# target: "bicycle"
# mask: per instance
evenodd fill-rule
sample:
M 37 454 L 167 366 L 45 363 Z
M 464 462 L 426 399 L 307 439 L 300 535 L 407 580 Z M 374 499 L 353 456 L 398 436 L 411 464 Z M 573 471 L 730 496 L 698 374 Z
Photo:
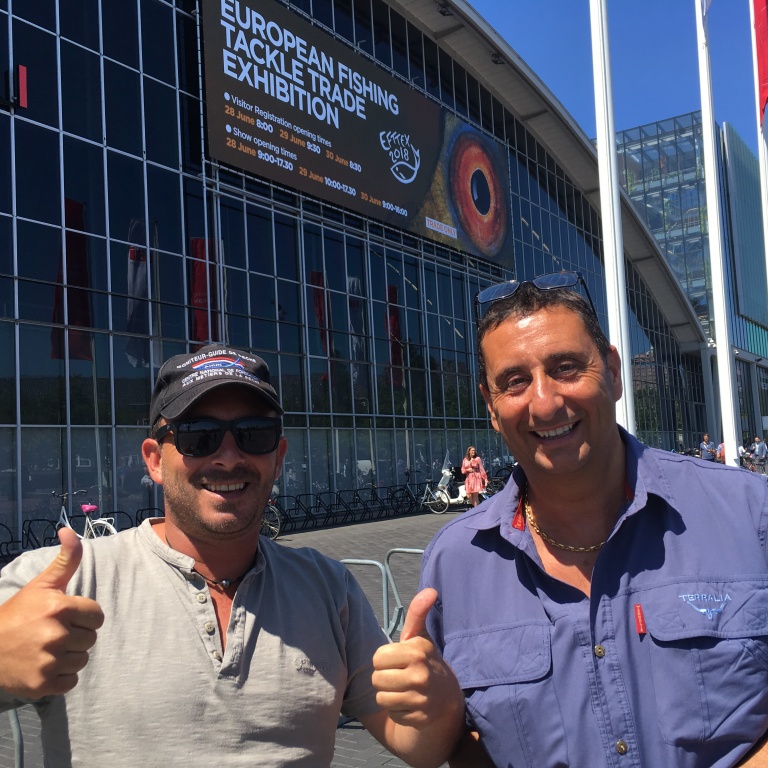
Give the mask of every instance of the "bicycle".
M 482 495 L 487 498 L 502 490 L 505 486 L 512 474 L 513 469 L 516 465 L 516 462 L 506 464 L 495 471 L 493 476 L 488 478 L 488 481 Z
M 275 504 L 273 499 L 269 499 L 261 521 L 260 534 L 271 540 L 275 540 L 279 536 L 282 525 L 282 515 Z
M 420 499 L 410 486 L 410 476 L 419 471 L 409 467 L 404 470 L 405 478 L 405 483 L 394 491 L 392 495 L 393 506 L 398 510 L 407 506 L 409 511 L 414 506 L 418 506 L 420 510 L 426 510 L 435 514 L 444 514 L 450 505 L 450 498 L 447 492 L 442 488 L 430 481 L 425 484 L 423 492 Z
M 766 465 L 766 460 L 756 459 L 750 456 L 746 455 L 743 458 L 743 467 L 749 471 L 764 475 L 768 475 L 768 468 Z
M 116 535 L 117 531 L 113 525 L 113 518 L 106 518 L 92 519 L 92 514 L 98 511 L 98 506 L 86 501 L 79 506 L 85 517 L 84 534 L 77 533 L 79 538 L 92 539 L 110 535 Z M 62 527 L 72 528 L 66 509 L 67 500 L 69 496 L 68 492 L 57 493 L 53 491 L 51 496 L 61 500 L 62 504 L 60 514 L 55 526 L 57 531 Z M 86 494 L 87 490 L 72 491 L 72 496 Z

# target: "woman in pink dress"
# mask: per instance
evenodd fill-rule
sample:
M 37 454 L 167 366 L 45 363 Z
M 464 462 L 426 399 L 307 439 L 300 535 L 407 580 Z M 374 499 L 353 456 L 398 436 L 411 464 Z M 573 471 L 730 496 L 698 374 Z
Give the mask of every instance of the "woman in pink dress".
M 461 470 L 465 477 L 465 492 L 473 508 L 479 504 L 479 493 L 485 488 L 487 481 L 487 475 L 481 459 L 478 455 L 474 446 L 470 446 L 467 451 L 465 457 L 462 462 Z

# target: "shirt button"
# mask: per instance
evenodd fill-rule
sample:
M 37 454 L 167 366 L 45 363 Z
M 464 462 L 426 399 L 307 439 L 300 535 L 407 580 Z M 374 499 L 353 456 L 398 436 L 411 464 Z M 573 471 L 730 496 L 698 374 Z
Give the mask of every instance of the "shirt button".
M 597 658 L 603 658 L 605 655 L 605 647 L 599 644 L 594 646 L 594 653 Z
M 619 755 L 625 755 L 628 751 L 628 747 L 627 743 L 623 740 L 618 740 L 616 743 L 616 750 Z
M 215 625 L 211 622 L 207 622 L 204 626 L 205 631 L 209 634 L 214 634 L 215 630 Z
M 207 598 L 205 594 L 203 593 L 198 593 L 196 597 L 197 601 L 202 604 L 207 602 Z
M 218 651 L 214 651 L 212 655 L 215 660 L 220 661 L 222 660 L 222 654 Z

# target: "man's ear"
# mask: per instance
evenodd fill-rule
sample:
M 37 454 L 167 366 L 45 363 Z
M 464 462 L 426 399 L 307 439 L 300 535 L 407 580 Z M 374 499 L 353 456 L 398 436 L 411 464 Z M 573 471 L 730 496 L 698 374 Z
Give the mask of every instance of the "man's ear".
M 152 480 L 158 484 L 162 484 L 162 455 L 160 443 L 152 438 L 148 438 L 143 441 L 141 450 L 143 459 L 148 473 Z
M 606 356 L 607 365 L 609 370 L 611 382 L 614 398 L 616 402 L 622 397 L 623 391 L 623 386 L 621 373 L 621 360 L 618 352 L 615 346 L 611 345 Z

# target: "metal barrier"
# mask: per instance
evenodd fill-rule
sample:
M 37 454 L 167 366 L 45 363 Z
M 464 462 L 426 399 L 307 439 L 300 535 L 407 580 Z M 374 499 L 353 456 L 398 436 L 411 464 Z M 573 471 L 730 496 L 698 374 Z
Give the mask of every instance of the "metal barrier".
M 340 561 L 345 564 L 369 566 L 377 568 L 381 574 L 382 606 L 382 629 L 391 640 L 397 632 L 402 629 L 405 617 L 405 610 L 391 565 L 391 560 L 394 555 L 403 554 L 416 554 L 421 556 L 424 550 L 412 548 L 393 548 L 386 553 L 384 563 L 374 560 L 345 558 Z M 391 589 L 395 604 L 391 614 L 390 609 L 389 593 Z
M 393 548 L 386 553 L 384 565 L 376 560 L 345 558 L 340 561 L 347 565 L 358 565 L 376 567 L 381 575 L 382 603 L 382 618 L 381 627 L 391 641 L 396 633 L 402 628 L 405 616 L 405 611 L 390 563 L 391 557 L 396 554 L 423 554 L 423 549 L 403 548 Z M 389 608 L 389 592 L 390 588 L 395 600 L 395 606 L 391 616 Z M 356 718 L 340 716 L 338 723 L 340 727 Z
M 377 568 L 381 571 L 382 585 L 382 612 L 384 620 L 381 625 L 383 630 L 390 636 L 387 628 L 389 624 L 389 600 L 388 577 L 386 570 L 383 564 L 375 560 L 359 559 L 345 558 L 340 561 L 347 565 L 357 565 L 372 566 Z
M 390 561 L 393 555 L 398 554 L 414 554 L 423 555 L 424 550 L 415 548 L 393 548 L 386 553 L 384 566 L 395 601 L 395 610 L 393 616 L 393 625 L 391 631 L 387 633 L 391 639 L 395 632 L 402 629 L 405 617 L 405 611 L 391 566 Z
M 24 768 L 24 745 L 22 732 L 18 713 L 16 709 L 8 710 L 14 745 L 14 768 Z

